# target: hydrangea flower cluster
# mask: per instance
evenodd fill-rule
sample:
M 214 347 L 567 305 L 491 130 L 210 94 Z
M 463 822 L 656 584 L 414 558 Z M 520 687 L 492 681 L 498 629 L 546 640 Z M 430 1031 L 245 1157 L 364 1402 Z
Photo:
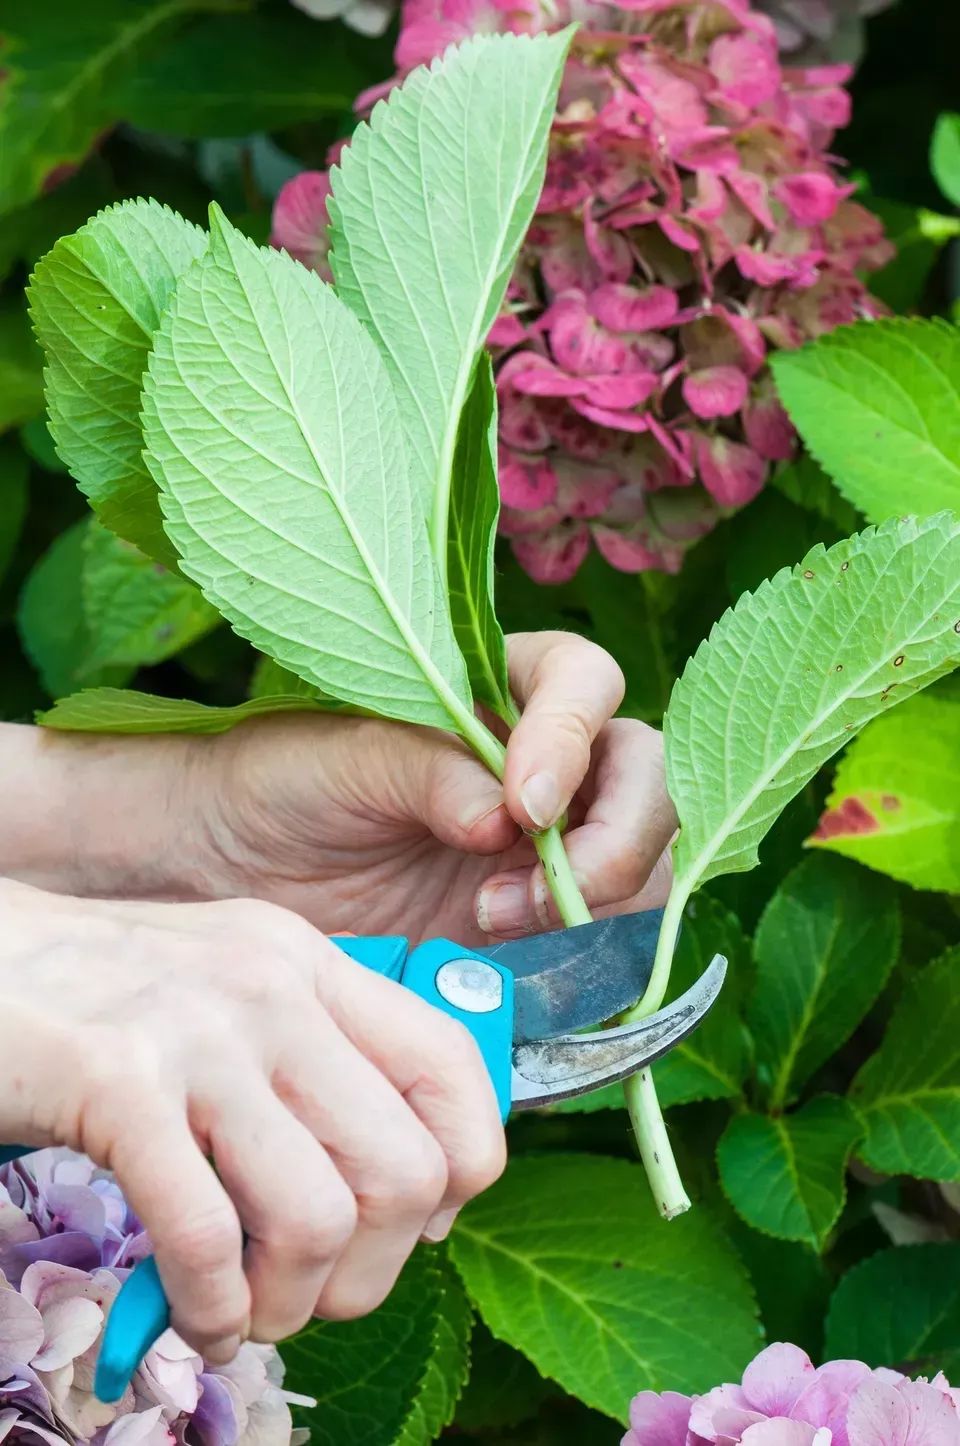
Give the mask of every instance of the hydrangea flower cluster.
M 93 1376 L 104 1322 L 125 1275 L 150 1250 L 145 1234 L 114 1181 L 85 1158 L 60 1149 L 42 1151 L 0 1169 L 0 1439 L 12 1446 L 56 1446 L 89 1442 L 96 1446 L 286 1446 L 307 1436 L 292 1430 L 289 1402 L 305 1400 L 282 1391 L 282 1363 L 274 1348 L 246 1343 L 229 1366 L 210 1366 L 170 1330 L 158 1340 L 120 1401 L 104 1405 L 93 1395 Z
M 626 571 L 679 569 L 685 550 L 726 512 L 744 505 L 761 490 L 771 464 L 790 457 L 795 437 L 764 365 L 770 347 L 792 347 L 846 322 L 880 313 L 859 276 L 891 255 L 878 220 L 852 199 L 829 154 L 835 130 L 848 120 L 847 67 L 781 68 L 773 23 L 742 0 L 549 0 L 468 0 L 405 0 L 396 56 L 400 77 L 476 32 L 536 32 L 579 20 L 552 130 L 546 182 L 501 314 L 491 332 L 500 407 L 501 525 L 523 566 L 539 582 L 561 582 L 575 573 L 593 542 L 612 565 Z M 325 275 L 327 175 L 308 171 L 284 187 L 275 206 L 272 241 Z M 389 89 L 388 85 L 359 99 L 361 110 Z
M 677 1393 L 641 1392 L 630 1405 L 631 1428 L 623 1438 L 622 1446 L 960 1446 L 960 1391 L 952 1389 L 941 1373 L 932 1381 L 913 1381 L 892 1369 L 872 1369 L 860 1361 L 840 1360 L 815 1368 L 805 1352 L 787 1343 L 769 1346 L 746 1368 L 740 1385 L 726 1384 L 694 1399 Z

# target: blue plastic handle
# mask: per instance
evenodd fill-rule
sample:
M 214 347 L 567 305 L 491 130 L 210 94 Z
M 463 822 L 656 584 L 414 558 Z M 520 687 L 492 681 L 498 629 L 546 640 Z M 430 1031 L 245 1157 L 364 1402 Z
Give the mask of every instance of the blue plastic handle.
M 511 1059 L 513 1024 L 513 976 L 509 970 L 448 940 L 433 940 L 408 953 L 408 941 L 400 936 L 336 938 L 337 945 L 357 962 L 410 988 L 425 1000 L 466 1025 L 479 1046 L 495 1088 L 503 1120 L 510 1110 Z M 170 1324 L 169 1307 L 154 1259 L 150 1257 L 137 1265 L 124 1282 L 109 1314 L 96 1370 L 95 1393 L 102 1402 L 119 1400 L 147 1351 Z M 489 995 L 482 1010 L 460 1008 L 448 1000 L 436 986 L 441 967 L 461 961 L 476 961 L 500 975 L 499 1000 Z M 13 1147 L 6 1157 L 24 1153 L 23 1148 Z

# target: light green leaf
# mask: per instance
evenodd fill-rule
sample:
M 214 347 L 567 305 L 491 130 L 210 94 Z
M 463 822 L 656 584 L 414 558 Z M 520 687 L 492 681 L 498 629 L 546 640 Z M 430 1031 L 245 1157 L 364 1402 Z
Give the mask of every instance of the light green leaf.
M 748 944 L 736 917 L 716 901 L 703 894 L 689 902 L 675 955 L 671 979 L 671 993 L 677 997 L 696 982 L 717 952 L 727 958 L 730 967 L 722 993 L 702 1024 L 655 1065 L 657 1094 L 664 1108 L 699 1100 L 738 1097 L 751 1066 L 752 1045 L 743 1020 L 743 1002 L 748 976 Z
M 441 60 L 415 70 L 355 133 L 332 177 L 331 260 L 339 294 L 374 335 L 394 383 L 406 436 L 414 489 L 419 489 L 439 564 L 445 564 L 449 494 L 456 437 L 476 358 L 502 302 L 511 271 L 543 184 L 548 134 L 571 32 L 546 37 L 505 35 L 475 38 L 447 52 Z
M 361 36 L 342 23 L 323 23 L 288 6 L 267 12 L 206 17 L 180 32 L 135 69 L 118 100 L 126 119 L 137 127 L 162 134 L 195 138 L 248 136 L 256 132 L 272 132 L 302 122 L 349 114 L 358 93 L 370 83 L 370 76 L 390 73 L 390 43 Z
M 452 1419 L 470 1368 L 470 1342 L 473 1319 L 471 1309 L 458 1275 L 442 1256 L 435 1256 L 434 1260 L 440 1279 L 433 1333 L 432 1348 L 425 1373 L 403 1428 L 395 1439 L 394 1446 L 431 1446 Z
M 177 572 L 172 573 L 111 532 L 93 522 L 86 535 L 82 587 L 85 616 L 90 639 L 88 665 L 92 670 L 113 665 L 136 667 L 154 665 L 170 657 L 217 626 L 222 619 L 195 586 Z
M 18 298 L 0 304 L 0 433 L 43 412 L 43 399 L 42 356 L 30 331 L 27 314 Z
M 913 311 L 922 304 L 929 276 L 943 248 L 960 234 L 960 217 L 943 215 L 920 206 L 873 196 L 863 196 L 864 203 L 881 219 L 887 239 L 895 249 L 895 254 L 880 271 L 870 276 L 870 293 L 881 300 L 896 314 Z
M 122 686 L 132 674 L 134 668 L 127 666 L 90 668 L 90 636 L 86 624 L 82 594 L 82 579 L 88 521 L 84 520 L 61 534 L 34 566 L 25 583 L 19 601 L 17 621 L 24 650 L 34 665 L 48 693 L 54 698 L 87 684 L 107 683 Z
M 166 528 L 191 576 L 243 637 L 327 694 L 397 719 L 468 731 L 474 719 L 465 666 L 454 639 L 449 612 L 430 554 L 424 521 L 409 484 L 402 433 L 387 374 L 375 346 L 354 316 L 316 276 L 282 253 L 256 248 L 213 207 L 211 249 L 181 282 L 157 336 L 145 383 L 143 420 L 147 460 L 160 488 Z
M 931 514 L 945 507 L 960 510 L 960 329 L 941 320 L 895 318 L 842 327 L 800 350 L 776 352 L 771 363 L 782 400 L 809 450 L 825 468 L 845 497 L 873 522 L 908 513 Z
M 939 116 L 935 125 L 931 141 L 930 162 L 933 175 L 942 192 L 954 206 L 960 207 L 960 113 L 943 112 Z
M 882 1173 L 946 1181 L 960 1180 L 960 945 L 920 972 L 905 989 L 879 1049 L 859 1070 L 849 1096 L 864 1118 L 867 1133 L 858 1153 L 871 1168 Z
M 24 452 L 10 440 L 0 441 L 0 581 L 3 576 L 14 554 L 27 508 L 29 466 Z
M 785 805 L 831 756 L 874 716 L 951 670 L 960 660 L 960 518 L 944 514 L 919 521 L 895 519 L 828 548 L 816 547 L 794 569 L 785 569 L 725 614 L 688 664 L 674 690 L 665 722 L 668 786 L 683 825 L 675 850 L 674 912 L 693 889 L 718 874 L 748 870 L 757 863 L 757 846 Z
M 316 1398 L 317 1408 L 296 1410 L 296 1421 L 310 1430 L 311 1446 L 418 1446 L 424 1437 L 404 1435 L 417 1411 L 420 1392 L 435 1389 L 435 1374 L 447 1351 L 441 1320 L 467 1338 L 462 1311 L 454 1327 L 449 1281 L 431 1253 L 420 1248 L 411 1258 L 386 1302 L 362 1319 L 334 1323 L 317 1320 L 279 1347 L 286 1366 L 285 1385 L 290 1390 Z
M 60 3 L 53 14 L 49 5 L 25 0 L 4 0 L 2 20 L 7 46 L 3 65 L 9 70 L 0 89 L 0 214 L 34 198 L 62 168 L 81 162 L 97 136 L 112 127 L 123 116 L 118 104 L 125 78 L 140 62 L 162 32 L 196 12 L 235 8 L 235 0 L 83 0 L 82 4 Z
M 499 512 L 497 469 L 497 414 L 496 391 L 489 357 L 483 352 L 460 420 L 451 488 L 448 549 L 448 590 L 455 635 L 466 661 L 474 699 L 487 705 L 504 720 L 515 724 L 518 715 L 509 690 L 505 642 L 494 608 L 494 550 Z
M 733 1116 L 719 1143 L 717 1157 L 721 1183 L 730 1202 L 746 1222 L 758 1230 L 781 1239 L 802 1242 L 821 1250 L 843 1207 L 845 1196 L 845 1171 L 848 1157 L 863 1128 L 855 1109 L 844 1099 L 826 1095 L 814 1098 L 795 1113 L 773 1117 L 750 1113 Z
M 44 726 L 62 731 L 131 734 L 175 733 L 212 734 L 224 732 L 252 718 L 279 713 L 330 711 L 325 707 L 305 696 L 276 695 L 256 698 L 235 706 L 211 706 L 184 699 L 175 699 L 111 687 L 89 689 L 60 699 L 53 708 L 39 715 L 37 721 Z
M 56 453 L 54 441 L 48 427 L 46 417 L 41 414 L 24 424 L 20 429 L 19 435 L 22 446 L 31 459 L 45 470 L 54 474 L 66 474 L 67 468 Z
M 208 245 L 204 233 L 155 201 L 138 200 L 107 208 L 73 235 L 62 238 L 36 267 L 28 292 L 34 325 L 47 357 L 46 384 L 50 428 L 60 454 L 104 524 L 170 568 L 176 567 L 176 554 L 163 530 L 155 485 L 143 460 L 139 396 L 153 337 L 180 277 Z
M 271 658 L 263 654 L 257 661 L 250 684 L 249 695 L 252 700 L 280 696 L 297 696 L 317 700 L 320 696 L 316 689 L 295 674 L 282 667 Z M 334 700 L 329 700 L 332 706 L 338 706 Z
M 881 1251 L 850 1269 L 840 1282 L 832 1298 L 827 1323 L 824 1358 L 860 1359 L 871 1365 L 897 1368 L 930 1376 L 960 1354 L 960 1243 L 910 1245 Z
M 644 1389 L 700 1392 L 719 1380 L 736 1379 L 760 1344 L 755 1305 L 743 1266 L 704 1208 L 663 1227 L 638 1165 L 598 1156 L 552 1154 L 514 1158 L 502 1180 L 463 1210 L 451 1235 L 451 1253 L 477 1309 L 492 1333 L 528 1356 L 538 1368 L 584 1402 L 623 1422 L 631 1396 Z
M 845 1042 L 881 992 L 900 954 L 901 924 L 898 898 L 884 881 L 858 867 L 813 856 L 800 864 L 783 882 L 764 911 L 755 936 L 756 975 L 748 1007 L 748 1020 L 756 1042 L 758 1073 L 774 1110 L 780 1110 L 809 1078 Z
M 838 767 L 828 805 L 811 845 L 842 854 L 916 888 L 960 893 L 960 696 L 946 697 L 931 692 L 916 697 L 890 715 L 875 720 L 847 750 Z

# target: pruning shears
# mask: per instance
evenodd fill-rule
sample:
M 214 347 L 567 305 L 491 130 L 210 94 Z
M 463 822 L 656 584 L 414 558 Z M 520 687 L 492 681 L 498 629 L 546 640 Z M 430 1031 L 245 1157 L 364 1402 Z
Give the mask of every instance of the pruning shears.
M 504 1121 L 512 1110 L 540 1108 L 623 1079 L 657 1060 L 696 1028 L 717 998 L 726 972 L 726 960 L 717 954 L 696 983 L 672 1004 L 642 1020 L 589 1033 L 578 1033 L 615 1017 L 642 995 L 650 978 L 662 911 L 657 910 L 612 918 L 479 949 L 469 949 L 443 938 L 427 941 L 414 948 L 401 936 L 336 938 L 334 942 L 356 962 L 398 982 L 467 1027 L 478 1044 L 490 1074 Z M 95 1393 L 103 1402 L 118 1400 L 148 1351 L 170 1324 L 170 1309 L 153 1256 L 142 1260 L 125 1279 L 108 1315 L 96 1371 Z M 30 1152 L 26 1146 L 0 1147 L 0 1162 Z

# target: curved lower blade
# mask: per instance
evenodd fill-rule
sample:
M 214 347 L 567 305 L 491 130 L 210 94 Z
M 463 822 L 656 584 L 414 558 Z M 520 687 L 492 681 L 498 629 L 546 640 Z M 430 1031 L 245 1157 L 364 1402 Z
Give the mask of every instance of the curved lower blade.
M 703 1019 L 720 993 L 728 962 L 717 954 L 696 983 L 672 1004 L 642 1021 L 585 1035 L 571 1035 L 516 1045 L 513 1053 L 512 1102 L 514 1110 L 541 1107 L 623 1079 L 654 1062 L 692 1032 Z
M 643 995 L 650 978 L 663 912 L 662 908 L 597 921 L 474 950 L 510 968 L 515 980 L 514 1042 L 541 1040 L 599 1024 L 633 1005 Z

